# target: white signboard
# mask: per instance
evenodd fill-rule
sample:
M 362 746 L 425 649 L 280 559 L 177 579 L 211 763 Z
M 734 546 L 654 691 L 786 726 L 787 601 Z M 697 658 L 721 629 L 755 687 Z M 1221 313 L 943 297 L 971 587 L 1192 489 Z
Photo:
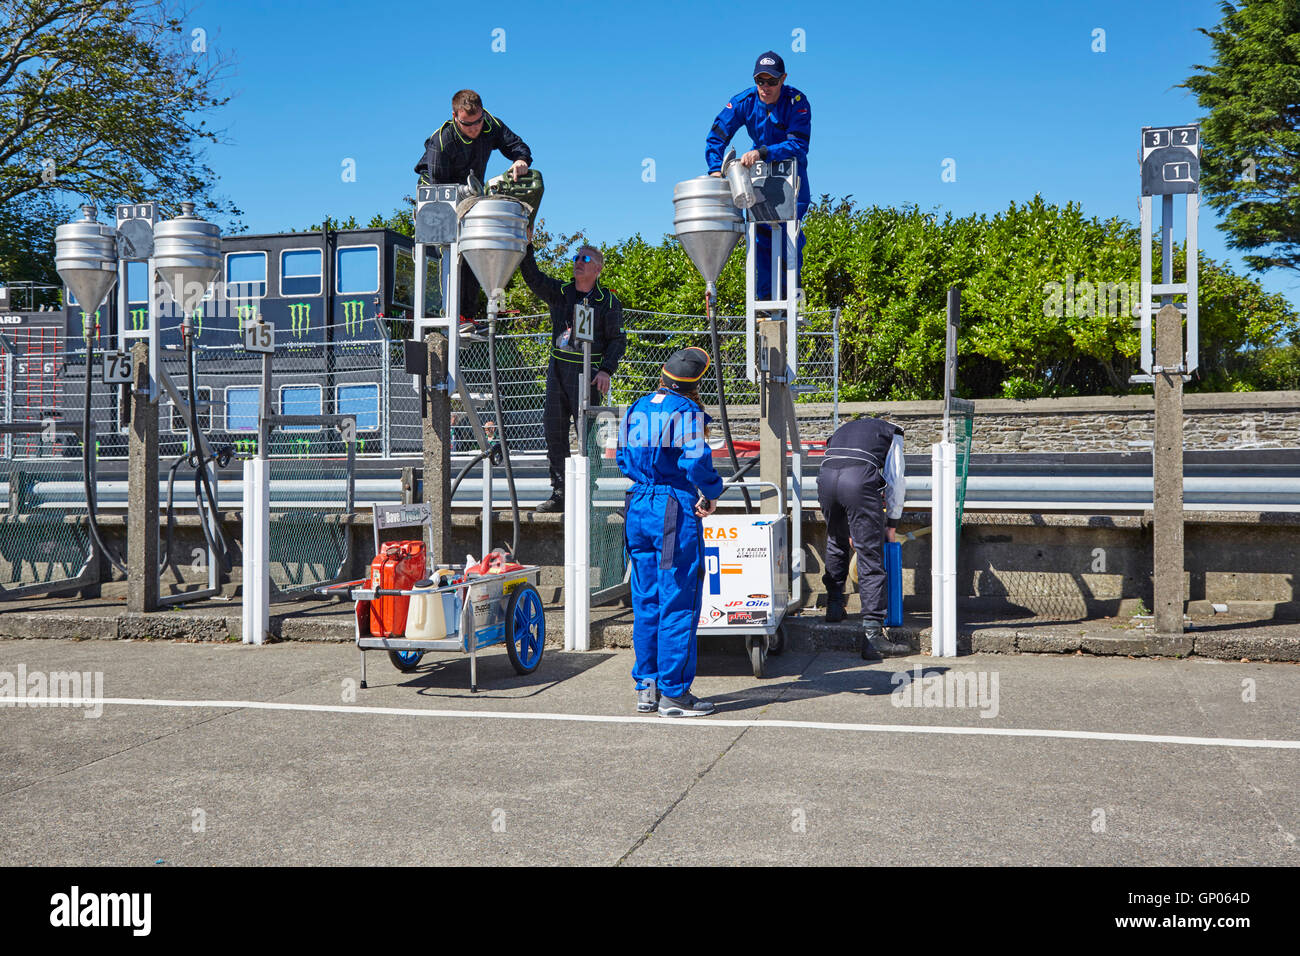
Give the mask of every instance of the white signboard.
M 594 309 L 590 306 L 579 304 L 575 306 L 574 327 L 574 340 L 580 342 L 594 342 Z
M 703 518 L 705 562 L 705 575 L 699 622 L 701 628 L 731 628 L 742 631 L 771 627 L 776 623 L 776 610 L 784 607 L 788 600 L 789 573 L 786 543 L 786 520 L 782 515 L 713 515 Z

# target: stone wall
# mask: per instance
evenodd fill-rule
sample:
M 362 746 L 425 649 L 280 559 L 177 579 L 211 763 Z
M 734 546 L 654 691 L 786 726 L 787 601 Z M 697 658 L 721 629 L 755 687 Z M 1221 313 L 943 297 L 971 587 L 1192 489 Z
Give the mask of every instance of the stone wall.
M 1150 446 L 1154 431 L 1154 404 L 1151 395 L 1052 399 L 976 401 L 974 453 L 1136 452 Z M 1212 450 L 1300 448 L 1300 391 L 1243 393 L 1198 393 L 1185 396 L 1185 449 L 1199 451 Z M 942 428 L 942 405 L 937 401 L 846 403 L 840 405 L 840 422 L 855 414 L 882 415 L 904 428 L 907 454 L 929 455 L 931 443 L 938 441 Z M 827 404 L 798 405 L 801 438 L 808 440 L 825 439 L 833 432 L 832 407 Z M 733 435 L 739 439 L 757 439 L 756 407 L 744 406 L 731 408 Z

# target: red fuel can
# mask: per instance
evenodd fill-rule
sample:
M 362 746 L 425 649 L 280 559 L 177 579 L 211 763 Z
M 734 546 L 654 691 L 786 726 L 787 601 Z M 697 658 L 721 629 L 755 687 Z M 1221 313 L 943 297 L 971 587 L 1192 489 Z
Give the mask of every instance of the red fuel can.
M 426 558 L 424 542 L 417 540 L 385 543 L 372 562 L 370 574 L 370 586 L 376 589 L 407 590 L 426 577 Z M 404 634 L 410 597 L 382 596 L 374 599 L 370 606 L 370 633 L 377 637 L 399 637 Z

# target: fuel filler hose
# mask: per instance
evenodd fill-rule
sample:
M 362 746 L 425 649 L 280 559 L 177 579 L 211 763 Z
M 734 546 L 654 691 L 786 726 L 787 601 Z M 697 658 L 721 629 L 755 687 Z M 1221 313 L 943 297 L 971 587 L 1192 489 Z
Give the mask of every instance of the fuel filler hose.
M 91 439 L 91 400 L 93 381 L 94 335 L 86 335 L 86 344 L 85 389 L 83 412 L 82 456 L 83 472 L 83 486 L 87 503 L 90 532 L 95 545 L 110 563 L 125 575 L 128 574 L 126 566 L 118 556 L 106 546 L 98 521 L 96 488 L 91 480 L 91 457 L 95 452 Z
M 710 289 L 706 294 L 706 312 L 709 318 L 713 363 L 717 388 L 720 413 L 725 442 L 733 472 L 733 478 L 740 473 L 738 459 L 735 452 L 730 429 L 720 351 L 720 340 L 717 326 L 716 307 L 716 293 Z M 745 502 L 746 513 L 753 513 L 753 506 L 748 490 L 742 482 L 741 487 Z
M 488 339 L 490 381 L 497 420 L 500 445 L 512 510 L 513 536 L 511 555 L 517 555 L 520 533 L 520 514 L 508 443 L 506 424 L 501 405 L 496 353 L 496 308 L 494 303 L 490 303 Z
M 182 330 L 185 343 L 186 366 L 189 394 L 191 443 L 190 462 L 195 465 L 195 496 L 201 525 L 209 548 L 220 560 L 222 569 L 228 574 L 233 568 L 226 541 L 220 527 L 220 513 L 217 508 L 216 499 L 208 477 L 206 465 L 215 460 L 220 467 L 222 455 L 215 455 L 206 458 L 202 455 L 197 411 L 198 399 L 193 341 L 186 325 Z M 205 520 L 203 512 L 206 503 L 208 516 Z M 229 454 L 223 453 L 228 463 Z

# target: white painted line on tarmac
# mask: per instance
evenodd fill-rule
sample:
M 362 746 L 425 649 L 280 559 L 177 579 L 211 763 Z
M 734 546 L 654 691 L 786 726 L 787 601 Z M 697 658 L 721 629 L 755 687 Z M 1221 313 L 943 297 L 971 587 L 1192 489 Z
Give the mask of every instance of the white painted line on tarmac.
M 1050 738 L 1182 745 L 1300 750 L 1300 740 L 1198 737 L 1172 735 L 971 726 L 943 726 L 867 724 L 767 719 L 732 719 L 720 717 L 682 718 L 525 712 L 481 711 L 338 705 L 254 701 L 112 698 L 73 698 L 21 697 L 0 700 L 4 707 L 20 706 L 44 709 L 101 705 L 314 712 L 380 716 L 407 716 L 458 719 L 490 719 L 606 723 L 645 724 L 700 727 L 761 727 L 854 732 Z

